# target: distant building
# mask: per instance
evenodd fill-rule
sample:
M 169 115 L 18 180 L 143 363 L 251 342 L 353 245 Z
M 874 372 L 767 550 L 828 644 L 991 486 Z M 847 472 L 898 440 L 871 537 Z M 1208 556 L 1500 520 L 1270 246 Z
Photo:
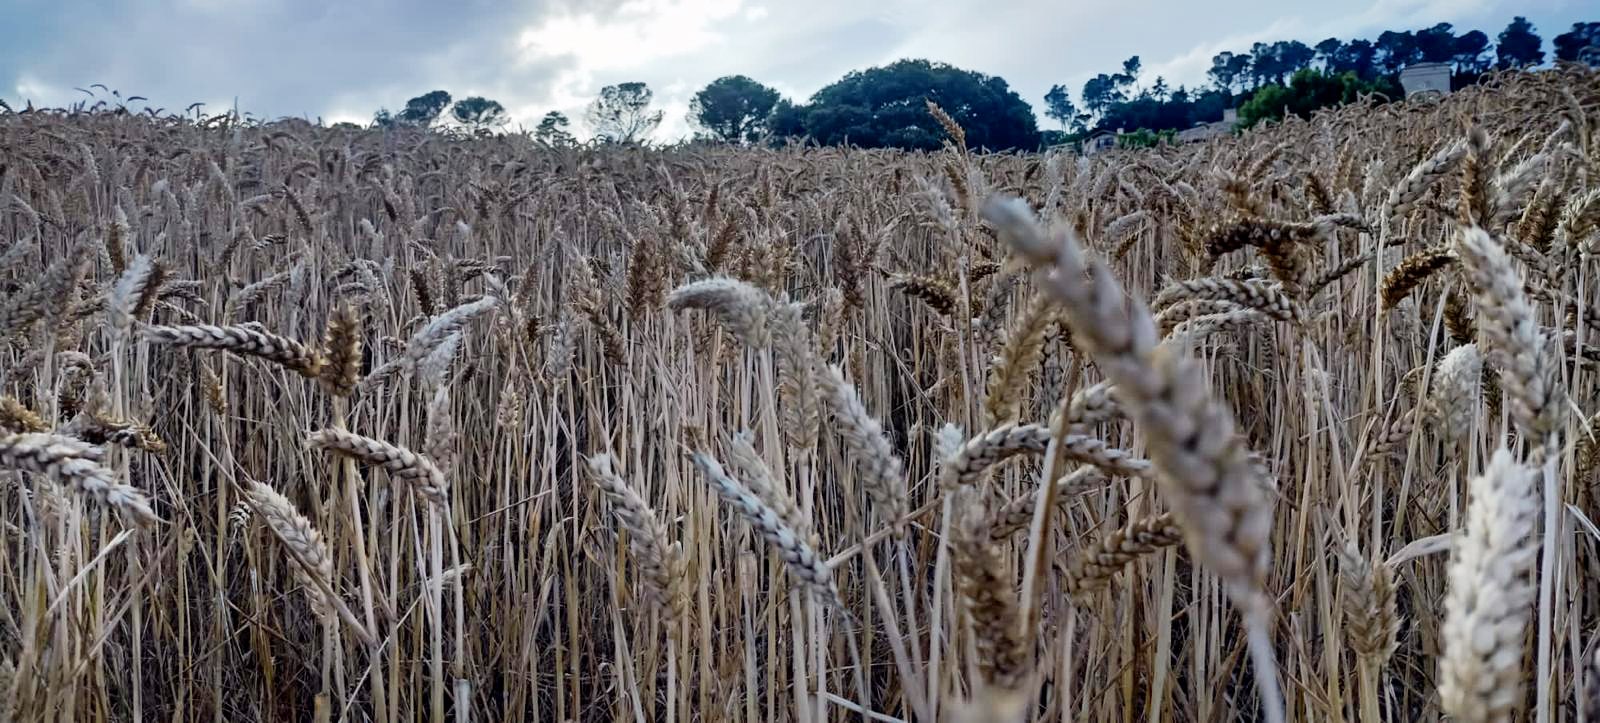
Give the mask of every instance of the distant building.
M 1093 155 L 1116 147 L 1118 133 L 1102 129 L 1092 133 L 1082 141 L 1082 154 L 1086 156 Z
M 1400 81 L 1407 98 L 1423 95 L 1443 96 L 1450 94 L 1452 68 L 1450 64 L 1441 62 L 1429 62 L 1409 65 L 1400 72 Z
M 1225 109 L 1222 120 L 1208 123 L 1199 123 L 1188 129 L 1178 131 L 1175 136 L 1175 140 L 1180 143 L 1187 143 L 1204 141 L 1230 134 L 1237 121 L 1237 109 Z

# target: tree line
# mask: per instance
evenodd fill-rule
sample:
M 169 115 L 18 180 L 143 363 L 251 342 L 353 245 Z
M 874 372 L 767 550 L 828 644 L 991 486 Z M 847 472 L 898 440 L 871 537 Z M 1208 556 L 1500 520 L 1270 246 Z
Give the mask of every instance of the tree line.
M 698 141 L 738 144 L 781 144 L 801 138 L 822 145 L 937 149 L 944 133 L 926 111 L 926 101 L 935 102 L 965 128 L 968 146 L 996 150 L 1030 149 L 1072 141 L 1096 131 L 1138 131 L 1133 137 L 1146 139 L 1223 118 L 1225 109 L 1237 108 L 1241 126 L 1282 118 L 1286 112 L 1304 116 L 1321 107 L 1352 101 L 1364 95 L 1399 98 L 1399 71 L 1420 61 L 1449 64 L 1454 88 L 1471 84 L 1488 70 L 1536 66 L 1545 62 L 1544 42 L 1530 22 L 1518 15 L 1492 41 L 1479 29 L 1458 34 L 1449 22 L 1414 31 L 1385 31 L 1374 40 L 1328 38 L 1311 46 L 1296 40 L 1254 43 L 1249 49 L 1215 54 L 1203 87 L 1170 86 L 1162 76 L 1144 83 L 1140 56 L 1129 57 L 1118 72 L 1097 74 L 1085 82 L 1076 101 L 1066 85 L 1053 85 L 1043 98 L 1045 115 L 1060 124 L 1059 130 L 1039 130 L 1033 108 L 1000 78 L 928 60 L 912 59 L 850 73 L 818 91 L 803 105 L 782 97 L 778 91 L 742 74 L 717 78 L 693 96 L 688 114 Z M 663 111 L 652 108 L 653 91 L 643 82 L 606 86 L 587 108 L 584 118 L 599 143 L 645 142 L 663 120 Z M 455 100 L 442 89 L 411 98 L 400 111 L 379 110 L 374 125 L 431 128 L 444 118 L 468 133 L 493 133 L 510 120 L 502 104 L 479 96 Z M 1557 60 L 1600 63 L 1600 22 L 1581 22 L 1552 40 Z M 530 134 L 536 142 L 556 147 L 578 145 L 567 115 L 551 110 Z
M 1147 84 L 1141 83 L 1141 61 L 1137 55 L 1124 62 L 1120 72 L 1098 74 L 1086 82 L 1076 103 L 1067 87 L 1055 84 L 1044 97 L 1046 115 L 1061 124 L 1060 137 L 1069 140 L 1100 130 L 1175 130 L 1222 119 L 1224 108 L 1237 108 L 1241 125 L 1282 118 L 1286 111 L 1303 117 L 1318 108 L 1351 101 L 1366 93 L 1394 99 L 1403 93 L 1398 81 L 1400 70 L 1417 63 L 1432 62 L 1449 64 L 1455 89 L 1473 83 L 1487 70 L 1538 66 L 1546 60 L 1542 39 L 1526 17 L 1517 16 L 1492 41 L 1480 29 L 1459 33 L 1449 22 L 1414 31 L 1385 31 L 1373 39 L 1342 39 L 1331 37 L 1309 46 L 1299 41 L 1256 42 L 1247 50 L 1221 52 L 1212 57 L 1205 87 L 1171 87 L 1159 76 Z M 1579 22 L 1553 40 L 1556 60 L 1594 62 L 1600 41 L 1600 22 Z

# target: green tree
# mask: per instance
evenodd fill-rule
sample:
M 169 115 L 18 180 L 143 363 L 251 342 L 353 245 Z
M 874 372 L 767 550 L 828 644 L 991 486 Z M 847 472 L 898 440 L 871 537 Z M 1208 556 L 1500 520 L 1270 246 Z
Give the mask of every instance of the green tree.
M 766 122 L 769 138 L 780 144 L 785 142 L 789 139 L 802 137 L 806 135 L 805 123 L 806 109 L 787 99 L 780 99 L 773 108 Z
M 1418 48 L 1415 36 L 1410 32 L 1384 31 L 1378 38 L 1374 47 L 1377 53 L 1377 62 L 1386 74 L 1394 74 L 1420 59 L 1421 53 Z
M 1497 66 L 1501 68 L 1517 68 L 1537 65 L 1543 62 L 1542 39 L 1536 32 L 1534 27 L 1524 16 L 1516 16 L 1498 36 L 1498 42 L 1496 48 Z
M 1251 81 L 1251 87 L 1258 87 L 1281 75 L 1277 59 L 1270 44 L 1263 42 L 1255 42 L 1247 55 L 1250 59 L 1248 75 Z
M 1250 57 L 1246 55 L 1241 55 L 1228 51 L 1223 51 L 1213 56 L 1211 68 L 1208 72 L 1208 76 L 1218 89 L 1227 92 L 1231 92 L 1239 82 L 1244 80 L 1249 70 Z
M 644 82 L 627 82 L 602 88 L 600 96 L 590 103 L 586 113 L 587 122 L 594 130 L 597 138 L 613 143 L 635 143 L 644 141 L 659 125 L 663 117 L 662 110 L 650 111 L 653 93 Z
M 1135 87 L 1142 69 L 1142 62 L 1139 56 L 1133 55 L 1123 62 L 1123 72 L 1115 76 L 1119 87 L 1125 94 L 1128 89 Z
M 1278 63 L 1280 72 L 1285 75 L 1289 75 L 1309 66 L 1316 53 L 1312 48 L 1299 41 L 1284 41 L 1273 44 L 1273 52 Z
M 1484 32 L 1477 30 L 1473 30 L 1456 37 L 1454 53 L 1452 59 L 1459 73 L 1477 74 L 1487 70 L 1488 62 L 1484 56 L 1489 44 L 1488 36 Z
M 695 94 L 690 105 L 689 117 L 694 124 L 706 133 L 723 142 L 738 143 L 756 140 L 765 128 L 772 110 L 779 99 L 779 92 L 740 74 L 717 79 Z
M 892 147 L 908 149 L 938 149 L 946 135 L 926 110 L 925 101 L 931 100 L 941 106 L 965 129 L 968 146 L 993 150 L 1036 149 L 1040 138 L 1034 112 L 1003 79 L 926 60 L 903 60 L 889 65 L 851 73 L 817 92 L 806 107 L 804 124 L 807 134 L 819 143 L 835 145 L 847 142 L 868 147 Z
M 1269 84 L 1257 90 L 1250 100 L 1239 106 L 1240 125 L 1246 127 L 1268 120 L 1281 120 L 1287 113 L 1306 118 L 1317 109 L 1354 101 L 1363 93 L 1381 92 L 1392 97 L 1398 97 L 1398 90 L 1391 79 L 1372 81 L 1362 80 L 1352 72 L 1334 75 L 1307 68 L 1296 72 L 1288 85 Z
M 1315 45 L 1316 59 L 1324 71 L 1331 71 L 1334 63 L 1343 44 L 1338 38 L 1330 37 L 1321 41 Z
M 451 109 L 451 114 L 454 119 L 474 132 L 487 132 L 508 122 L 507 112 L 499 102 L 479 96 L 474 96 L 457 101 Z
M 1101 73 L 1085 82 L 1081 95 L 1085 108 L 1091 113 L 1097 115 L 1103 115 L 1112 105 L 1126 101 L 1126 96 L 1119 81 L 1117 76 Z
M 1553 40 L 1556 57 L 1560 60 L 1572 62 L 1582 59 L 1584 50 L 1590 48 L 1600 49 L 1600 22 L 1582 22 L 1574 23 L 1570 31 L 1556 36 Z
M 566 115 L 558 111 L 549 111 L 542 118 L 534 132 L 535 141 L 547 147 L 560 148 L 576 146 L 576 139 L 570 131 L 570 122 Z
M 1457 52 L 1457 38 L 1450 23 L 1441 22 L 1429 28 L 1416 32 L 1414 38 L 1421 61 L 1426 62 L 1452 62 Z
M 1141 128 L 1134 132 L 1119 134 L 1116 140 L 1119 148 L 1129 149 L 1150 148 L 1162 143 L 1171 143 L 1176 133 L 1171 130 L 1153 131 L 1147 128 Z
M 1052 86 L 1044 97 L 1046 105 L 1046 116 L 1059 122 L 1064 131 L 1077 122 L 1079 115 L 1078 109 L 1065 86 L 1057 84 Z
M 1334 63 L 1328 70 L 1335 73 L 1353 72 L 1361 79 L 1372 79 L 1377 73 L 1377 49 L 1372 42 L 1364 39 L 1355 39 L 1347 43 L 1337 51 L 1334 57 Z
M 431 126 L 451 103 L 452 99 L 448 92 L 441 90 L 435 90 L 408 100 L 404 109 L 395 114 L 394 118 L 395 122 L 427 128 Z
M 1163 76 L 1158 76 L 1147 92 L 1158 101 L 1165 101 L 1170 93 L 1170 89 Z

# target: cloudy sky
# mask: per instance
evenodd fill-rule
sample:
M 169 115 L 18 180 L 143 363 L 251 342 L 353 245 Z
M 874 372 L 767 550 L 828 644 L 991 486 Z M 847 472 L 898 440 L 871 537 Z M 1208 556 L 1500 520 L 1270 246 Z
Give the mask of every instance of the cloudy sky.
M 1588 0 L 1035 0 L 70 0 L 0 0 L 0 99 L 58 106 L 86 97 L 74 88 L 99 83 L 173 110 L 200 100 L 213 113 L 234 105 L 263 117 L 291 116 L 365 122 L 378 107 L 399 108 L 409 97 L 440 87 L 456 96 L 483 95 L 503 102 L 515 122 L 531 128 L 547 110 L 562 110 L 581 125 L 582 109 L 604 84 L 647 81 L 667 115 L 657 139 L 673 139 L 689 132 L 685 116 L 691 94 L 720 75 L 747 74 L 800 101 L 846 72 L 909 57 L 924 57 L 1003 77 L 1036 109 L 1050 84 L 1066 83 L 1076 91 L 1094 73 L 1115 71 L 1130 54 L 1143 57 L 1146 83 L 1161 74 L 1172 85 L 1201 83 L 1213 53 L 1271 40 L 1374 37 L 1384 29 L 1416 29 L 1442 21 L 1496 35 L 1513 14 L 1527 15 L 1548 42 L 1575 21 L 1600 19 Z

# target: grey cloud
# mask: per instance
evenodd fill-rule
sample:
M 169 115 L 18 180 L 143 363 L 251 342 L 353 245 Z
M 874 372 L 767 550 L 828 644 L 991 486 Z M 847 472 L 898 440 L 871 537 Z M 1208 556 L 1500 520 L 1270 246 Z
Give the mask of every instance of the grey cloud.
M 53 4 L 24 0 L 5 38 L 8 49 L 0 53 L 0 87 L 8 92 L 25 79 L 59 90 L 95 83 L 150 97 L 152 103 L 178 108 L 192 101 L 220 102 L 237 97 L 242 107 L 267 116 L 324 113 L 343 105 L 399 105 L 410 95 L 449 85 L 495 86 L 516 83 L 527 92 L 538 92 L 537 84 L 559 67 L 559 60 L 537 66 L 513 63 L 516 29 L 541 11 L 537 6 L 512 9 L 505 3 L 476 0 L 462 2 L 296 1 L 163 0 L 123 4 L 103 2 L 89 12 L 58 8 Z M 41 102 L 70 102 L 76 95 L 37 99 Z

